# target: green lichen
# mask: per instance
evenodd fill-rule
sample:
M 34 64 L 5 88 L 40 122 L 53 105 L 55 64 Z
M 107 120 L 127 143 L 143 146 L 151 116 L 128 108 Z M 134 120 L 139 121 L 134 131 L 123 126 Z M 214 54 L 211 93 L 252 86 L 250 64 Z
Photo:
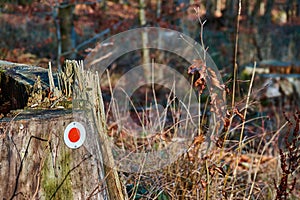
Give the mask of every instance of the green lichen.
M 70 153 L 63 147 L 61 148 L 62 152 L 57 156 L 55 165 L 53 168 L 53 162 L 52 158 L 51 153 L 49 153 L 42 171 L 42 177 L 41 186 L 44 194 L 41 196 L 45 197 L 42 199 L 57 199 L 61 200 L 66 199 L 73 199 L 71 180 L 69 175 L 70 167 L 69 165 L 70 161 Z

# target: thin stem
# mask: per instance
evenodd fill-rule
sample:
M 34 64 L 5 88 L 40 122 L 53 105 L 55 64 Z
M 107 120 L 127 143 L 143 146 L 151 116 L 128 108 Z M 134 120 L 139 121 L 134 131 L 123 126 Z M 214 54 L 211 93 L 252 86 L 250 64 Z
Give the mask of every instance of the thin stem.
M 237 78 L 237 70 L 238 72 L 237 57 L 238 44 L 239 34 L 239 24 L 241 12 L 241 0 L 239 0 L 238 3 L 238 8 L 236 29 L 235 46 L 234 52 L 233 69 L 233 79 L 232 98 L 232 110 L 234 109 L 235 105 L 235 97 Z M 233 198 L 233 191 L 234 185 L 236 181 L 237 169 L 239 161 L 239 159 L 237 159 L 235 168 L 233 174 L 233 179 L 231 192 L 229 200 Z M 233 117 L 231 117 L 230 120 L 230 127 L 232 123 Z M 233 112 L 232 115 L 234 114 Z M 239 152 L 241 152 L 240 150 Z
M 235 42 L 234 54 L 233 67 L 233 80 L 232 97 L 232 109 L 234 108 L 235 102 L 235 95 L 237 79 L 237 73 L 238 69 L 237 60 L 238 42 L 239 36 L 239 30 L 240 22 L 239 24 L 241 12 L 241 0 L 239 0 L 238 5 L 238 9 L 236 29 Z
M 247 111 L 249 104 L 250 96 L 252 88 L 255 75 L 256 66 L 256 62 L 255 61 L 253 71 L 250 83 L 247 97 L 246 102 L 244 113 L 243 118 L 244 116 L 244 122 L 246 119 Z M 242 126 L 240 136 L 240 140 L 239 142 L 240 148 L 239 147 L 240 151 L 239 149 L 240 152 L 242 148 L 242 143 L 241 145 L 244 132 L 245 124 L 246 123 L 243 123 Z

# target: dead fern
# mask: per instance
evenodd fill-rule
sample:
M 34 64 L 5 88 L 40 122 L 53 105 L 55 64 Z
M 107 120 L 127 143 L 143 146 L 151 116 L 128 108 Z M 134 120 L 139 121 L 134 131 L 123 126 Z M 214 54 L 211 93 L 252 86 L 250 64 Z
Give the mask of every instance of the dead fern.
M 292 194 L 293 189 L 294 190 L 297 180 L 295 176 L 293 179 L 294 173 L 299 168 L 300 156 L 300 139 L 299 135 L 300 117 L 300 113 L 296 112 L 294 115 L 294 122 L 290 119 L 284 114 L 285 117 L 288 123 L 288 129 L 285 135 L 284 140 L 286 152 L 285 153 L 283 149 L 278 150 L 280 151 L 281 171 L 282 171 L 279 184 L 277 187 L 275 180 L 274 182 L 276 191 L 276 200 L 285 200 L 289 198 Z

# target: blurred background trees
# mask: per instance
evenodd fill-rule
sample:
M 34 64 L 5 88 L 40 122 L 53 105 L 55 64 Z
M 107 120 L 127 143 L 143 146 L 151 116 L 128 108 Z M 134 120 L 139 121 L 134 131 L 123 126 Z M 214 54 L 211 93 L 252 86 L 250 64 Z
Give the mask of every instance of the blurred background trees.
M 173 0 L 169 1 L 163 0 L 112 0 L 54 0 L 50 1 L 40 0 L 7 0 L 1 2 L 0 17 L 1 32 L 0 53 L 0 59 L 16 62 L 22 62 L 44 66 L 50 59 L 57 65 L 66 59 L 82 59 L 89 53 L 85 50 L 93 47 L 99 42 L 112 35 L 126 30 L 143 26 L 156 26 L 178 30 L 198 40 L 199 36 L 199 27 L 194 10 L 195 7 L 200 7 L 202 18 L 207 20 L 204 36 L 205 41 L 209 48 L 209 52 L 220 68 L 229 67 L 232 61 L 233 47 L 233 38 L 236 21 L 237 5 L 237 0 Z M 274 59 L 285 61 L 299 60 L 300 54 L 296 49 L 299 44 L 300 0 L 244 0 L 242 6 L 240 40 L 240 45 L 238 53 L 238 59 L 241 65 L 257 60 Z

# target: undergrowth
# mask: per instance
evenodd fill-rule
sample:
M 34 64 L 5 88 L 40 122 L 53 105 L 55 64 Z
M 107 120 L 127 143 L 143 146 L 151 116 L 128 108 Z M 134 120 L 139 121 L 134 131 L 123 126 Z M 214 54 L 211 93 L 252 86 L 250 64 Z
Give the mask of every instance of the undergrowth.
M 203 112 L 208 111 L 220 116 L 223 125 L 223 129 L 220 135 L 210 136 L 205 128 L 208 124 L 202 123 L 195 134 L 188 149 L 171 164 L 153 172 L 144 172 L 142 167 L 135 173 L 119 172 L 129 199 L 156 199 L 160 200 L 177 199 L 291 199 L 299 198 L 300 185 L 296 180 L 299 179 L 300 143 L 299 130 L 300 116 L 298 111 L 293 116 L 293 120 L 286 116 L 286 123 L 272 123 L 267 113 L 259 112 L 264 109 L 260 102 L 255 100 L 256 95 L 253 91 L 255 76 L 255 63 L 253 73 L 249 81 L 248 93 L 244 96 L 237 98 L 238 88 L 235 84 L 239 83 L 238 74 L 234 74 L 234 79 L 227 81 L 234 84 L 233 90 L 228 90 L 229 86 L 218 82 L 214 74 L 206 64 L 204 55 L 204 60 L 196 60 L 189 68 L 187 72 L 192 78 L 194 87 L 198 92 L 200 96 L 206 88 L 208 79 L 227 96 L 232 95 L 232 104 L 227 107 L 221 107 L 214 94 L 214 93 L 200 106 Z M 159 138 L 158 142 L 163 142 L 166 146 L 178 128 L 180 123 L 177 118 L 170 127 L 158 131 Z M 110 122 L 114 126 L 109 126 L 110 136 L 121 137 L 130 133 Z M 140 147 L 149 145 L 148 138 L 130 146 L 133 152 L 141 151 Z M 203 43 L 202 37 L 204 23 L 198 15 L 201 28 L 200 38 L 205 55 L 207 50 Z M 140 123 L 143 124 L 147 115 L 146 111 L 141 115 L 134 109 Z M 128 145 L 128 137 L 122 140 L 118 140 L 120 146 Z M 199 116 L 199 121 L 206 122 L 206 116 Z M 220 111 L 226 111 L 226 116 L 221 116 Z M 276 113 L 278 118 L 284 115 L 283 113 Z M 155 102 L 159 101 L 153 94 Z M 235 63 L 234 70 L 238 68 Z

